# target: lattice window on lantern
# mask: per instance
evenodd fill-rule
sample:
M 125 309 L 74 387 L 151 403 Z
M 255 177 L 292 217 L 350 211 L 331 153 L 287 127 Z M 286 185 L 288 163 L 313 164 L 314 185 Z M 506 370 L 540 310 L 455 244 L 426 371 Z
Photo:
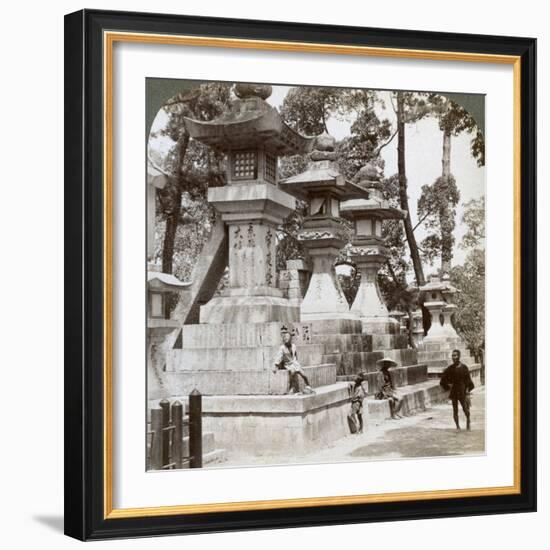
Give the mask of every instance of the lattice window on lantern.
M 267 153 L 265 155 L 265 176 L 267 180 L 273 183 L 276 183 L 276 157 Z
M 257 175 L 257 151 L 240 151 L 233 154 L 233 179 L 240 179 L 244 180 L 249 179 L 256 179 Z

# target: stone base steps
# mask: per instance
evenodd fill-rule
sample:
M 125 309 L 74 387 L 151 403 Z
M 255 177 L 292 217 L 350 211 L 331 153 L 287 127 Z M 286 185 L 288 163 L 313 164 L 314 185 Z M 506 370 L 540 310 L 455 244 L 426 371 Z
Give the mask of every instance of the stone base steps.
M 166 372 L 191 371 L 232 371 L 271 370 L 280 345 L 275 346 L 239 347 L 216 348 L 212 347 L 175 349 L 169 350 L 166 357 Z M 328 362 L 322 360 L 325 349 L 322 344 L 298 344 L 297 349 L 297 355 L 302 365 L 313 365 Z
M 344 382 L 318 388 L 314 395 L 228 396 L 213 396 L 203 398 L 203 429 L 214 432 L 217 444 L 233 456 L 238 455 L 271 456 L 297 454 L 301 454 L 322 448 L 347 434 L 347 416 L 350 404 L 350 383 Z
M 327 354 L 323 355 L 323 362 L 336 364 L 338 375 L 353 375 L 362 372 L 376 372 L 378 369 L 376 362 L 384 357 L 388 357 L 394 360 L 401 366 L 411 366 L 418 363 L 416 350 L 412 349 L 396 349 L 392 350 L 378 350 L 370 352 L 351 353 L 347 352 L 340 354 Z
M 467 365 L 470 371 L 470 375 L 475 386 L 477 387 L 482 385 L 482 380 L 481 375 L 482 365 L 478 363 L 473 363 Z M 443 372 L 448 365 L 447 363 L 443 366 L 439 366 L 435 367 L 434 366 L 428 367 L 428 375 L 429 379 L 434 379 L 439 380 Z
M 393 381 L 394 387 L 399 388 L 405 386 L 409 386 L 428 381 L 428 367 L 424 364 L 392 368 L 390 372 Z M 367 385 L 367 395 L 375 395 L 380 389 L 380 376 L 378 371 L 367 373 L 366 377 Z M 337 377 L 339 381 L 348 381 L 353 382 L 357 375 L 345 375 Z
M 170 372 L 164 373 L 171 393 L 170 398 L 179 395 L 187 395 L 196 388 L 202 395 L 283 395 L 287 393 L 289 388 L 289 374 L 287 370 L 281 369 L 275 372 L 271 368 L 262 370 L 217 371 L 209 370 L 184 370 L 177 372 Z M 305 366 L 304 370 L 313 388 L 336 383 L 336 364 L 323 363 L 315 366 Z
M 438 381 L 429 380 L 418 384 L 404 386 L 398 389 L 398 396 L 403 400 L 403 404 L 400 414 L 405 415 L 425 410 L 435 404 L 443 402 L 447 399 L 447 393 L 439 385 Z M 365 412 L 365 420 L 367 424 L 370 421 L 382 421 L 386 419 L 391 418 L 390 407 L 388 400 L 378 400 L 371 397 L 367 397 L 363 404 Z

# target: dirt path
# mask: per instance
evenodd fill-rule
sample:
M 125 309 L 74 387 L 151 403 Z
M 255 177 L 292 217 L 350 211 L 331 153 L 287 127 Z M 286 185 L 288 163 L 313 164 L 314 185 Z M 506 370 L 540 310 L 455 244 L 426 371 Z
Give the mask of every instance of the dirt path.
M 398 420 L 388 420 L 375 424 L 368 423 L 364 433 L 357 435 L 350 435 L 335 442 L 332 446 L 317 452 L 295 457 L 271 459 L 264 457 L 238 460 L 239 465 L 257 465 L 264 464 L 345 462 L 371 460 L 466 455 L 477 455 L 485 453 L 485 394 L 483 386 L 472 393 L 472 431 L 456 430 L 452 415 L 452 408 L 450 402 L 435 406 L 424 412 Z M 467 421 L 460 410 L 461 427 L 465 428 Z M 230 460 L 224 466 L 237 465 Z

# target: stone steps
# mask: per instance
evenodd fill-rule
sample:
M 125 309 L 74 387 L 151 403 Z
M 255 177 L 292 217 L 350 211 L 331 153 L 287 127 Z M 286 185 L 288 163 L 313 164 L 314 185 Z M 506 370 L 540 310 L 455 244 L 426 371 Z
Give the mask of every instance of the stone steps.
M 399 388 L 398 395 L 403 401 L 403 405 L 400 414 L 405 415 L 425 410 L 435 404 L 443 402 L 447 399 L 447 394 L 439 385 L 438 381 L 428 381 Z M 388 400 L 378 400 L 368 396 L 364 401 L 363 405 L 365 412 L 365 420 L 367 424 L 370 421 L 382 421 L 391 418 L 390 408 Z
M 352 375 L 361 372 L 374 372 L 378 370 L 377 361 L 385 357 L 388 357 L 396 361 L 400 366 L 410 366 L 418 363 L 416 350 L 412 349 L 397 349 L 395 350 L 379 350 L 371 352 L 347 352 L 340 354 L 325 354 L 322 358 L 323 362 L 336 364 L 338 375 Z
M 283 395 L 287 393 L 289 386 L 289 373 L 284 369 L 273 372 L 271 365 L 269 369 L 259 370 L 220 371 L 208 370 L 181 370 L 177 372 L 166 372 L 165 376 L 172 393 L 171 397 L 179 395 L 187 395 L 196 388 L 202 395 Z M 313 388 L 336 383 L 336 364 L 321 363 L 317 365 L 304 367 L 305 372 Z
M 228 371 L 235 372 L 256 370 L 260 371 L 272 369 L 280 344 L 276 346 L 238 347 L 218 347 L 173 349 L 168 351 L 166 357 L 166 372 L 191 371 Z M 322 344 L 302 344 L 296 346 L 298 359 L 302 365 L 312 365 L 329 362 L 323 360 L 324 348 Z
M 472 363 L 467 365 L 470 371 L 470 375 L 476 387 L 481 385 L 481 372 L 482 366 L 478 363 Z M 439 380 L 443 372 L 448 365 L 447 363 L 443 366 L 437 367 L 432 366 L 428 368 L 428 377 L 431 379 L 435 379 Z
M 398 388 L 406 386 L 410 386 L 428 381 L 428 370 L 426 364 L 419 364 L 408 366 L 391 368 L 390 372 L 393 381 L 394 387 Z M 375 395 L 380 389 L 380 378 L 379 371 L 366 373 L 367 389 L 367 395 Z M 338 376 L 338 381 L 353 381 L 357 375 Z
M 308 395 L 219 396 L 205 397 L 203 401 L 203 429 L 214 432 L 217 444 L 230 452 L 232 457 L 239 455 L 269 456 L 301 454 L 324 447 L 347 434 L 347 416 L 350 404 L 350 384 L 346 382 L 339 382 L 316 389 L 316 394 Z

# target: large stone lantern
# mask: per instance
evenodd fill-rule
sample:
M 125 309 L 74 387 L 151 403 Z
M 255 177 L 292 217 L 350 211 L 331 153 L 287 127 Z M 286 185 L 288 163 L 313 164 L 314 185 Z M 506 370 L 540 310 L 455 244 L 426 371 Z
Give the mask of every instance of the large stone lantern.
M 349 200 L 341 204 L 341 216 L 347 218 L 354 223 L 354 233 L 350 255 L 361 274 L 361 281 L 356 297 L 350 310 L 363 321 L 363 330 L 367 332 L 399 332 L 399 323 L 390 317 L 378 285 L 378 271 L 388 258 L 388 253 L 382 233 L 382 220 L 404 218 L 404 212 L 397 208 L 390 206 L 389 202 L 384 199 L 381 187 L 380 177 L 377 170 L 373 165 L 367 164 L 356 174 L 356 180 L 359 186 L 367 192 L 367 198 Z
M 310 162 L 306 171 L 282 181 L 280 186 L 296 197 L 308 202 L 308 212 L 299 235 L 299 239 L 307 249 L 312 260 L 312 273 L 308 289 L 301 305 L 301 321 L 308 321 L 330 319 L 353 319 L 349 306 L 341 288 L 335 270 L 334 263 L 341 250 L 346 243 L 345 229 L 339 219 L 340 213 L 340 202 L 346 199 L 367 196 L 366 192 L 358 186 L 346 180 L 335 165 L 335 139 L 326 133 L 316 138 L 313 151 L 310 156 Z
M 185 127 L 192 137 L 227 155 L 227 186 L 208 189 L 208 200 L 220 214 L 229 234 L 229 284 L 222 294 L 201 307 L 200 323 L 253 323 L 277 321 L 290 322 L 298 320 L 299 308 L 287 300 L 277 286 L 276 257 L 276 229 L 295 208 L 295 199 L 278 187 L 278 156 L 309 152 L 313 140 L 300 135 L 285 124 L 277 111 L 265 101 L 272 91 L 269 85 L 237 84 L 234 89 L 236 97 L 228 111 L 217 119 L 207 122 L 185 118 Z

